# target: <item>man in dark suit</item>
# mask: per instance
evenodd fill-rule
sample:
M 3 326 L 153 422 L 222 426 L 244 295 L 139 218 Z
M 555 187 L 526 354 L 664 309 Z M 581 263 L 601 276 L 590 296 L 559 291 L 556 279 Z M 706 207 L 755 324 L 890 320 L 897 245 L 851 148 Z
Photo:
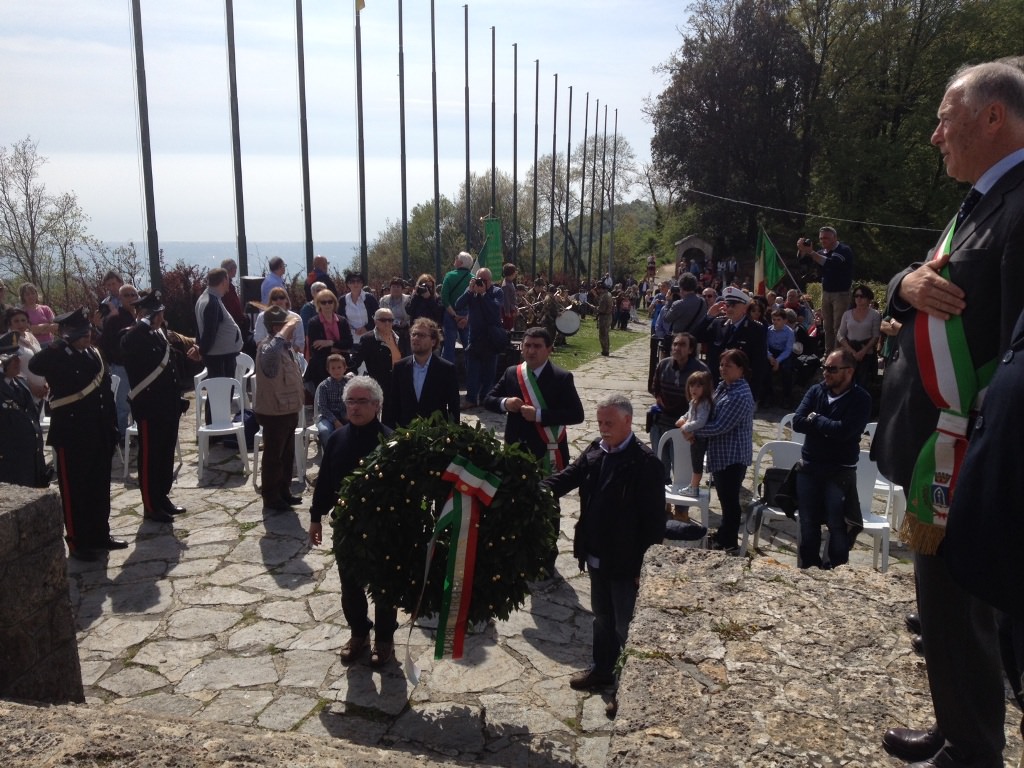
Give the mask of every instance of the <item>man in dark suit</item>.
M 173 471 L 179 424 L 183 405 L 188 406 L 180 397 L 181 390 L 172 358 L 172 352 L 164 328 L 164 307 L 160 291 L 154 291 L 131 304 L 138 315 L 138 321 L 122 335 L 119 344 L 128 379 L 121 385 L 130 389 L 131 410 L 138 428 L 139 448 L 137 452 L 139 484 L 143 502 L 144 519 L 162 523 L 173 522 L 172 515 L 185 513 L 185 509 L 174 504 L 169 498 L 173 480 Z
M 948 175 L 973 187 L 926 261 L 898 274 L 889 285 L 889 314 L 902 323 L 895 354 L 884 376 L 879 423 L 872 449 L 882 474 L 908 490 L 908 509 L 901 536 L 915 552 L 918 603 L 925 656 L 937 727 L 929 731 L 890 729 L 882 739 L 887 750 L 901 758 L 922 760 L 917 766 L 989 768 L 1003 765 L 1005 701 L 993 609 L 968 593 L 952 579 L 940 550 L 957 464 L 944 458 L 962 456 L 972 410 L 978 407 L 976 391 L 987 384 L 986 372 L 1010 343 L 1013 325 L 1024 304 L 1024 83 L 1024 72 L 1004 64 L 988 63 L 962 69 L 951 79 L 938 110 L 938 125 L 930 140 L 941 152 Z M 948 366 L 930 362 L 945 357 Z
M 525 332 L 522 347 L 523 364 L 508 368 L 487 395 L 484 404 L 489 411 L 507 414 L 505 443 L 518 443 L 544 463 L 546 473 L 551 474 L 568 466 L 569 454 L 565 426 L 584 422 L 584 410 L 571 373 L 551 363 L 549 358 L 553 348 L 553 339 L 544 327 L 532 327 Z
M 432 353 L 439 346 L 440 334 L 437 323 L 428 318 L 419 318 L 411 323 L 410 332 L 411 356 L 402 359 L 395 364 L 392 376 L 392 380 L 395 403 L 395 419 L 398 426 L 407 426 L 417 416 L 428 416 L 435 412 L 440 412 L 444 418 L 453 423 L 458 423 L 460 416 L 460 397 L 455 365 Z
M 767 347 L 765 329 L 748 315 L 747 310 L 751 300 L 747 293 L 741 289 L 730 286 L 723 289 L 722 300 L 709 307 L 703 327 L 693 335 L 707 344 L 707 365 L 717 386 L 720 379 L 718 361 L 721 353 L 728 349 L 740 349 L 747 355 L 752 371 L 750 386 L 755 402 L 759 399 L 760 383 L 764 380 L 767 364 Z

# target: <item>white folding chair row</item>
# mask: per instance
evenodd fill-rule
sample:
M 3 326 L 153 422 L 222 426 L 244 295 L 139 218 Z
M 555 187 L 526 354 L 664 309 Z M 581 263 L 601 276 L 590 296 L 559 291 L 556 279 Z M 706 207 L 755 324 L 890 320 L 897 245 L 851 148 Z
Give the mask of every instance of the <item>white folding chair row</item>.
M 199 450 L 198 465 L 198 482 L 202 482 L 204 469 L 209 456 L 209 440 L 210 436 L 235 435 L 239 448 L 239 454 L 244 466 L 245 473 L 249 473 L 249 458 L 245 442 L 244 424 L 243 420 L 233 421 L 232 405 L 234 396 L 241 388 L 240 382 L 234 378 L 207 378 L 200 382 L 200 397 L 197 397 L 197 408 L 199 402 L 209 402 L 211 416 L 211 423 L 207 425 L 200 425 L 197 430 L 197 438 Z
M 684 495 L 680 492 L 690 484 L 692 469 L 690 457 L 690 446 L 679 429 L 671 429 L 664 433 L 659 442 L 657 453 L 660 460 L 670 444 L 673 451 L 673 465 L 671 482 L 665 485 L 666 501 L 677 506 L 699 507 L 701 516 L 701 524 L 708 528 L 710 520 L 710 491 L 706 488 L 697 488 L 697 495 Z

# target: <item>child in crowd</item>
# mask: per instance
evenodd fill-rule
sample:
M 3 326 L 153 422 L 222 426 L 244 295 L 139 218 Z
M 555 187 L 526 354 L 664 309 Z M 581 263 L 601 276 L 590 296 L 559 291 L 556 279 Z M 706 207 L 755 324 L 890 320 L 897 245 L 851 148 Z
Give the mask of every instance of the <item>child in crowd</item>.
M 317 425 L 318 439 L 321 447 L 325 446 L 330 435 L 347 422 L 347 411 L 342 396 L 346 382 L 354 374 L 347 372 L 347 362 L 343 355 L 335 353 L 328 356 L 326 363 L 328 377 L 318 385 L 315 395 L 315 412 L 317 416 Z
M 691 434 L 705 425 L 710 417 L 712 405 L 712 381 L 709 371 L 696 371 L 687 378 L 687 392 L 690 405 L 686 414 L 675 423 L 685 433 Z M 707 444 L 707 440 L 698 438 L 690 444 L 692 472 L 690 485 L 679 492 L 685 496 L 698 496 Z

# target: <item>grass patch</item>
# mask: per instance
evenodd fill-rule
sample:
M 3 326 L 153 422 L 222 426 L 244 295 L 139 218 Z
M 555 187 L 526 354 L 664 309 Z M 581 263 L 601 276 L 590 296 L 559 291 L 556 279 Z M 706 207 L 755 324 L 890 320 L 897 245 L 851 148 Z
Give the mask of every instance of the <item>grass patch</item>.
M 567 338 L 567 346 L 556 346 L 551 358 L 554 363 L 568 370 L 572 370 L 600 356 L 601 349 L 595 317 L 587 317 L 582 320 L 580 330 L 574 335 Z M 641 331 L 639 325 L 633 324 L 629 328 L 637 330 L 621 331 L 613 329 L 610 333 L 610 347 L 613 352 L 640 338 L 649 338 L 649 333 L 646 327 Z
M 255 528 L 261 523 L 252 521 L 250 522 L 244 522 L 239 524 L 240 532 L 245 533 Z

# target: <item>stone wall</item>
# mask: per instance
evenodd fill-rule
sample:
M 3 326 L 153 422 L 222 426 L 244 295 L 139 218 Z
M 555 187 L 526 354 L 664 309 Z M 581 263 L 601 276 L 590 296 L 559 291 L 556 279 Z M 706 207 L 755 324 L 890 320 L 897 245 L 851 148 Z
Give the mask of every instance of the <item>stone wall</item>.
M 74 622 L 69 597 L 60 500 L 57 492 L 0 484 L 0 697 L 45 702 L 84 701 L 84 697 Z

